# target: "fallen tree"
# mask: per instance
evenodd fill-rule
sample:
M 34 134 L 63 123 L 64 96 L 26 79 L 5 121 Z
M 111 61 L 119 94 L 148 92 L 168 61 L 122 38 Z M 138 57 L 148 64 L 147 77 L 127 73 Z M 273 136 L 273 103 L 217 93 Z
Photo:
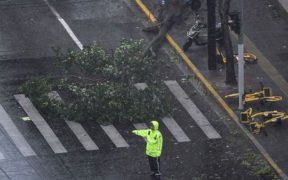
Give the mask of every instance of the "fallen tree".
M 83 50 L 79 52 L 71 50 L 64 54 L 58 51 L 57 58 L 59 71 L 62 75 L 57 78 L 44 78 L 26 82 L 22 87 L 21 92 L 28 96 L 39 110 L 49 119 L 65 118 L 74 121 L 96 121 L 100 123 L 108 123 L 116 122 L 120 123 L 135 122 L 145 122 L 168 114 L 169 108 L 169 102 L 166 95 L 164 84 L 160 82 L 158 66 L 159 68 L 162 62 L 149 56 L 142 58 L 144 44 L 143 41 L 123 40 L 120 46 L 112 51 L 107 51 L 96 45 L 86 46 Z M 48 93 L 52 91 L 58 91 L 65 103 L 58 102 L 48 97 Z M 141 81 L 150 85 L 143 90 L 138 90 L 133 86 Z
M 151 26 L 143 29 L 145 31 L 153 31 L 157 30 L 158 34 L 149 42 L 144 51 L 144 56 L 149 55 L 149 53 L 155 54 L 153 52 L 157 52 L 164 40 L 166 35 L 172 27 L 176 24 L 181 24 L 187 16 L 188 8 L 190 7 L 185 1 L 181 0 L 171 0 L 171 1 L 166 7 L 165 12 L 163 15 L 163 21 L 159 22 L 157 22 Z M 198 4 L 196 7 L 193 3 L 194 8 L 200 8 Z M 194 2 L 198 2 L 198 0 L 197 1 Z

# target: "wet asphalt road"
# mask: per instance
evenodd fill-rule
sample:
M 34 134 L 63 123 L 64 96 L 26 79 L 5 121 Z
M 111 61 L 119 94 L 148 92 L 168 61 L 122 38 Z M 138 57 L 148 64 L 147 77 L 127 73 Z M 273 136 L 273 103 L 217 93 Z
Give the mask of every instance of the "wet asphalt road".
M 24 180 L 37 179 L 109 179 L 113 180 L 124 179 L 150 179 L 145 157 L 143 153 L 144 146 L 142 140 L 134 137 L 129 133 L 134 127 L 120 125 L 116 127 L 132 147 L 128 148 L 116 148 L 102 132 L 98 125 L 91 123 L 82 124 L 99 146 L 101 150 L 88 152 L 83 149 L 70 130 L 61 120 L 48 120 L 49 124 L 68 150 L 67 154 L 54 154 L 39 132 L 31 122 L 25 122 L 20 120 L 25 114 L 13 98 L 13 94 L 17 92 L 18 81 L 22 81 L 31 78 L 45 75 L 53 70 L 52 66 L 54 53 L 52 47 L 70 48 L 79 49 L 75 43 L 45 3 L 40 0 L 0 0 L 0 59 L 1 63 L 0 78 L 0 102 L 5 108 L 18 128 L 37 153 L 37 157 L 23 157 L 10 140 L 2 127 L 0 133 L 0 151 L 5 153 L 6 160 L 0 162 L 0 179 L 19 179 Z M 163 133 L 167 135 L 166 146 L 163 157 L 163 163 L 164 179 L 186 179 L 202 177 L 204 179 L 248 179 L 254 179 L 247 174 L 245 167 L 240 167 L 235 154 L 239 155 L 241 150 L 254 148 L 249 143 L 245 145 L 246 141 L 241 135 L 231 136 L 229 130 L 212 109 L 199 96 L 195 96 L 193 87 L 183 84 L 184 88 L 190 92 L 189 96 L 194 98 L 211 123 L 224 138 L 218 141 L 207 140 L 204 135 L 194 122 L 189 121 L 189 115 L 175 102 L 175 115 L 183 120 L 178 123 L 193 141 L 185 144 L 178 144 L 169 133 L 167 129 L 163 128 Z M 49 0 L 50 4 L 55 8 L 70 27 L 81 42 L 85 45 L 95 42 L 108 49 L 116 47 L 122 38 L 132 38 L 137 39 L 146 37 L 141 31 L 141 23 L 138 18 L 127 6 L 123 1 L 115 0 Z M 181 73 L 175 69 L 166 69 L 168 78 L 181 79 Z M 242 148 L 238 148 L 241 144 Z
M 41 0 L 13 1 L 8 0 L 6 1 L 0 1 L 1 29 L 1 42 L 5 42 L 0 44 L 0 59 L 20 59 L 46 57 L 50 57 L 54 55 L 52 47 L 60 47 L 64 49 L 71 48 L 77 48 L 71 38 L 59 22 L 46 4 Z M 123 38 L 136 38 L 133 32 L 137 31 L 135 22 L 132 16 L 127 13 L 129 11 L 123 2 L 112 1 L 73 0 L 69 1 L 49 1 L 54 8 L 56 9 L 69 25 L 76 35 L 84 45 L 95 42 L 108 48 L 112 48 L 116 45 L 112 42 L 118 42 Z
M 54 127 L 54 131 L 69 151 L 69 155 L 54 155 L 50 148 L 33 124 L 20 121 L 20 117 L 25 116 L 25 113 L 17 108 L 18 106 L 13 98 L 13 94 L 17 91 L 17 86 L 20 81 L 43 75 L 54 70 L 51 67 L 51 58 L 55 55 L 52 48 L 56 47 L 60 47 L 64 50 L 69 48 L 78 49 L 75 43 L 44 1 L 34 0 L 6 0 L 0 2 L 0 13 L 1 17 L 0 24 L 0 41 L 1 77 L 1 103 L 19 128 L 25 138 L 29 139 L 29 143 L 37 153 L 38 157 L 24 158 L 13 144 L 2 127 L 1 129 L 1 151 L 5 152 L 5 162 L 1 162 L 1 166 L 0 179 L 17 179 L 26 180 L 35 179 L 35 180 L 44 179 L 122 179 L 122 172 L 120 175 L 110 164 L 105 162 L 113 161 L 114 155 L 105 152 L 115 151 L 115 157 L 119 156 L 112 143 L 104 143 L 110 140 L 101 134 L 98 126 L 87 124 L 82 125 L 94 136 L 93 140 L 97 142 L 101 149 L 98 153 L 92 152 L 88 152 L 84 150 L 63 121 L 50 121 L 50 125 Z M 65 20 L 83 44 L 90 44 L 94 42 L 100 45 L 108 48 L 112 48 L 116 46 L 122 38 L 139 38 L 132 35 L 139 34 L 134 32 L 138 30 L 133 17 L 123 2 L 116 1 L 90 1 L 73 0 L 69 1 L 49 1 Z

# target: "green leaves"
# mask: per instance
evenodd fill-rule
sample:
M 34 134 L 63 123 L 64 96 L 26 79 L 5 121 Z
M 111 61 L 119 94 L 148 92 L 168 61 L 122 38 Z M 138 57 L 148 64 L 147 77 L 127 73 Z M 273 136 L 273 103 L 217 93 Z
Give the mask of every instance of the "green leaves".
M 99 73 L 103 67 L 104 66 L 108 63 L 109 58 L 106 53 L 105 50 L 95 44 L 92 44 L 92 45 L 84 47 L 83 51 L 77 52 L 74 50 L 68 50 L 67 54 L 65 55 L 58 50 L 56 50 L 57 60 L 57 65 L 63 70 L 67 73 L 75 72 L 80 73 L 82 73 L 86 75 L 90 75 L 94 73 Z
M 163 92 L 155 87 L 149 87 L 144 90 L 140 91 L 135 88 L 129 88 L 121 84 L 112 82 L 104 82 L 102 83 L 98 83 L 92 86 L 84 88 L 76 87 L 72 88 L 68 86 L 66 89 L 62 89 L 62 93 L 73 95 L 73 99 L 67 106 L 67 111 L 69 108 L 69 112 L 66 114 L 69 119 L 78 121 L 87 120 L 96 120 L 99 122 L 123 122 L 121 123 L 141 121 L 143 122 L 162 115 L 167 112 L 168 108 L 166 104 L 162 104 L 163 100 L 158 97 L 163 97 Z
M 165 114 L 168 112 L 167 100 L 165 98 L 164 87 L 160 86 L 161 83 L 157 80 L 158 74 L 158 68 L 161 62 L 149 57 L 143 57 L 143 50 L 145 45 L 142 40 L 137 41 L 131 40 L 123 40 L 118 48 L 109 53 L 95 44 L 85 47 L 80 53 L 70 49 L 66 55 L 57 50 L 57 64 L 63 74 L 63 79 L 56 81 L 50 79 L 48 84 L 46 79 L 42 79 L 36 82 L 30 81 L 23 85 L 22 89 L 25 94 L 32 98 L 33 103 L 37 103 L 37 107 L 42 109 L 46 113 L 48 108 L 51 116 L 56 115 L 77 121 L 85 121 L 90 120 L 102 123 L 113 122 L 118 122 L 122 123 L 151 120 L 152 118 L 156 118 Z M 64 98 L 65 104 L 60 104 L 50 101 L 47 96 L 48 92 L 56 89 Z M 137 90 L 133 85 L 138 82 L 146 82 L 150 86 L 144 90 Z

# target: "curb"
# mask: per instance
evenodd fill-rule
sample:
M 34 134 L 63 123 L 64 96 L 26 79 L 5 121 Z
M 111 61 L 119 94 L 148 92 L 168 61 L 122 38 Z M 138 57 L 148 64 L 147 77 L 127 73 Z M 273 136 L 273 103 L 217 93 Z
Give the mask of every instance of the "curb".
M 272 158 L 264 148 L 252 134 L 244 127 L 240 124 L 238 116 L 236 114 L 221 97 L 218 93 L 209 82 L 201 73 L 188 57 L 183 51 L 175 40 L 168 34 L 167 33 L 166 38 L 169 44 L 175 49 L 185 62 L 191 70 L 204 85 L 207 89 L 214 97 L 221 106 L 226 110 L 229 115 L 235 122 L 238 126 L 252 142 L 273 168 L 279 175 L 282 179 L 287 180 L 288 180 L 288 177 L 283 171 L 275 162 Z M 151 22 L 153 22 L 157 21 L 155 17 L 141 0 L 135 0 L 136 3 L 143 12 Z

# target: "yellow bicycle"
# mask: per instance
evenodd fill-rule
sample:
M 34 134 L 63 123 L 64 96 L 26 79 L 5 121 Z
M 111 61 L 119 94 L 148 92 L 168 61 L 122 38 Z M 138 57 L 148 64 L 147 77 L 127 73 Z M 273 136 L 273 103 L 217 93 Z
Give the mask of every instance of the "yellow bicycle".
M 282 96 L 274 96 L 273 97 L 271 88 L 267 87 L 263 87 L 261 91 L 256 92 L 252 93 L 245 93 L 243 96 L 243 103 L 244 105 L 248 103 L 257 102 L 263 103 L 268 102 L 277 102 L 283 100 Z M 232 93 L 234 94 L 225 95 L 224 98 L 227 99 L 238 99 L 239 97 L 239 93 Z
M 272 111 L 258 112 L 253 114 L 252 112 L 253 112 L 252 108 L 248 108 L 246 111 L 242 112 L 241 113 L 241 123 L 249 125 L 250 129 L 253 133 L 258 134 L 262 131 L 267 135 L 267 134 L 264 130 L 266 124 L 271 124 L 281 125 L 284 120 L 288 119 L 288 117 L 285 112 L 281 112 L 276 110 Z
M 246 52 L 243 57 L 245 62 L 250 63 L 256 63 L 258 59 L 257 60 L 257 56 L 252 53 L 248 52 Z M 216 54 L 220 56 L 222 60 L 222 61 L 225 65 L 227 63 L 227 59 L 221 51 L 217 48 L 216 50 Z M 234 60 L 237 61 L 239 60 L 238 54 L 234 54 Z
M 245 62 L 250 63 L 255 63 L 257 60 L 257 56 L 252 53 L 247 52 L 246 54 L 245 52 L 243 57 Z M 236 60 L 240 60 L 239 59 L 238 55 L 234 55 L 234 57 Z

